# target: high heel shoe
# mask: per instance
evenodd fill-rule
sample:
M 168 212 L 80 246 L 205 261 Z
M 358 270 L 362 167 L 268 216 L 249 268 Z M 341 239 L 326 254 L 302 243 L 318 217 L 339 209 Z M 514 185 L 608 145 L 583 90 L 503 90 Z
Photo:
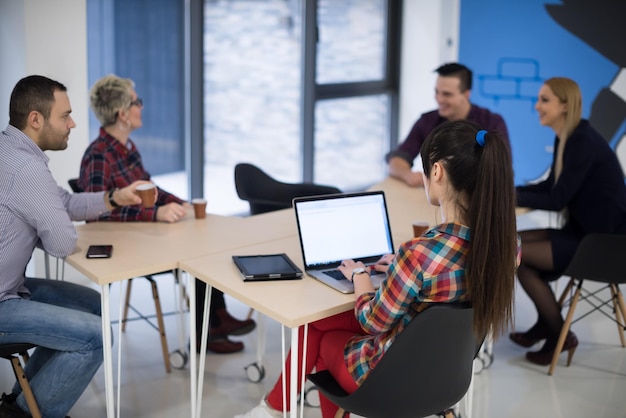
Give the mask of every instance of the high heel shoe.
M 545 366 L 551 364 L 555 349 L 545 350 L 542 348 L 541 350 L 534 352 L 526 352 L 526 359 L 532 363 Z M 574 353 L 579 343 L 577 338 L 575 334 L 570 331 L 566 338 L 561 352 L 568 351 L 568 357 L 566 366 L 569 366 Z
M 526 348 L 530 347 L 543 340 L 548 336 L 544 335 L 538 335 L 536 336 L 532 335 L 528 332 L 515 332 L 509 334 L 509 338 L 516 344 Z

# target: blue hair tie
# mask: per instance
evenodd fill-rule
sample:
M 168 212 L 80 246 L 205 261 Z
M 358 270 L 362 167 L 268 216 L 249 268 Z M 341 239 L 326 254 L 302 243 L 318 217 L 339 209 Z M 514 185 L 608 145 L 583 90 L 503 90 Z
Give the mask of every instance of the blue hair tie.
M 485 136 L 487 133 L 487 131 L 485 130 L 481 130 L 476 133 L 476 142 L 482 147 L 484 147 L 485 141 Z

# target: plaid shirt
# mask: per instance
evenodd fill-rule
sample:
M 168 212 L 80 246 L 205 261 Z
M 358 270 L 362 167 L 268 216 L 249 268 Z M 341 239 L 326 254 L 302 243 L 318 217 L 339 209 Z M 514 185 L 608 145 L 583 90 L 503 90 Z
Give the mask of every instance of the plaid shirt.
M 355 314 L 361 326 L 367 335 L 354 337 L 346 345 L 344 356 L 348 369 L 359 386 L 371 369 L 375 367 L 387 348 L 391 345 L 397 334 L 401 332 L 414 316 L 430 303 L 453 302 L 463 302 L 469 299 L 466 291 L 464 265 L 469 245 L 470 233 L 469 228 L 459 224 L 449 223 L 436 226 L 422 236 L 401 245 L 388 271 L 388 276 L 376 293 L 365 293 L 356 300 Z
M 128 140 L 128 146 L 124 145 L 101 128 L 99 137 L 89 145 L 82 159 L 78 184 L 82 192 L 91 192 L 111 190 L 117 188 L 123 188 L 138 180 L 150 180 L 150 174 L 144 169 L 140 155 L 132 140 Z M 99 221 L 156 221 L 156 209 L 160 206 L 173 202 L 180 204 L 184 201 L 158 187 L 158 198 L 154 208 L 144 208 L 140 205 L 126 206 L 117 208 L 99 217 Z

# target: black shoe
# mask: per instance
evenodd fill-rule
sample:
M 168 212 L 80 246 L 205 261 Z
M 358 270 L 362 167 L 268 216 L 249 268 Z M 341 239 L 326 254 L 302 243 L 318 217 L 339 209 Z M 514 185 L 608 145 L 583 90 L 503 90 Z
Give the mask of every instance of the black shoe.
M 243 350 L 244 346 L 243 342 L 237 341 L 233 341 L 225 337 L 217 337 L 215 338 L 209 338 L 209 341 L 207 343 L 207 352 L 212 352 L 218 354 L 229 354 L 239 352 Z M 198 347 L 199 352 L 200 347 Z
M 228 313 L 226 309 L 220 308 L 215 311 L 215 315 L 218 317 L 220 325 L 216 327 L 210 327 L 210 335 L 216 337 L 236 336 L 248 334 L 255 329 L 256 325 L 255 321 L 251 319 L 238 320 Z
M 548 341 L 544 345 L 541 350 L 533 352 L 526 352 L 526 359 L 532 363 L 540 365 L 550 365 L 554 354 L 556 342 L 547 347 Z M 566 365 L 569 366 L 574 353 L 579 343 L 577 337 L 573 332 L 569 331 L 561 351 L 568 351 L 568 356 Z
M 547 335 L 534 335 L 529 332 L 514 332 L 509 334 L 509 338 L 515 343 L 521 346 L 526 348 L 530 347 L 543 340 L 546 339 Z
M 3 393 L 1 398 L 2 402 L 0 405 L 0 418 L 31 418 L 31 415 L 30 415 L 24 411 L 15 403 L 16 395 L 13 394 L 7 395 Z
M 245 348 L 243 342 L 237 341 L 233 341 L 225 337 L 210 337 L 207 343 L 206 353 L 227 354 L 236 353 L 241 351 Z M 201 345 L 198 341 L 196 349 L 196 353 L 201 354 Z

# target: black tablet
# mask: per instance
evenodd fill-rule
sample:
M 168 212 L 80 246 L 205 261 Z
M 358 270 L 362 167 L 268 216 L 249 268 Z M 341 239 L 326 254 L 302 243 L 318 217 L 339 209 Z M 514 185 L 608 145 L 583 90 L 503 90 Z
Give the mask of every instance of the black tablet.
M 279 254 L 255 255 L 232 256 L 233 260 L 240 271 L 244 281 L 288 280 L 297 279 L 302 278 L 303 274 L 301 270 L 292 262 L 286 254 L 281 253 Z

